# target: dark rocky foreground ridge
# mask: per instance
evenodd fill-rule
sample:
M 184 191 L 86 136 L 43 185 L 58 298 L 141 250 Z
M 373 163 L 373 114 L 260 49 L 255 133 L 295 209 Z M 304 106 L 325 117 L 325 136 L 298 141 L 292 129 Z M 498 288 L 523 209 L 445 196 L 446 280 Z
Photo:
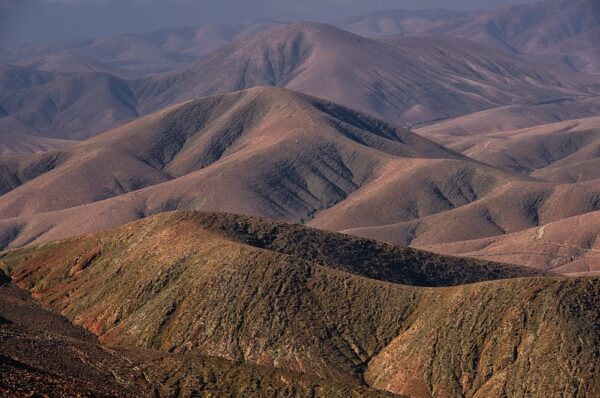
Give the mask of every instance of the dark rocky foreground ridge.
M 10 283 L 10 279 L 0 270 L 0 396 L 5 397 L 176 397 L 185 396 L 229 397 L 248 396 L 284 397 L 294 396 L 305 397 L 390 397 L 394 394 L 324 380 L 308 375 L 268 367 L 194 355 L 178 355 L 153 350 L 131 349 L 110 349 L 102 346 L 94 335 L 72 324 L 64 317 L 43 308 L 25 291 Z
M 124 397 L 132 384 L 140 391 L 166 396 L 231 396 L 386 396 L 368 387 L 413 397 L 526 397 L 568 396 L 593 397 L 600 393 L 600 382 L 597 377 L 600 360 L 600 316 L 596 306 L 600 295 L 600 277 L 564 278 L 525 268 L 437 255 L 289 224 L 233 215 L 181 212 L 158 215 L 99 234 L 23 248 L 0 255 L 0 265 L 18 287 L 30 291 L 37 304 L 10 283 L 1 287 L 4 303 L 21 294 L 20 303 L 46 315 L 34 319 L 51 319 L 41 332 L 22 320 L 32 312 L 3 304 L 1 332 L 12 333 L 18 326 L 25 344 L 3 344 L 1 354 L 7 359 L 0 383 L 5 390 L 18 391 L 15 374 L 36 368 L 37 354 L 53 347 L 76 346 L 78 339 L 87 341 L 86 351 L 108 346 L 95 357 L 83 350 L 63 350 L 49 358 L 70 364 L 69 354 L 84 356 L 94 369 L 91 386 L 101 392 L 109 388 L 120 388 Z M 98 365 L 109 355 L 132 362 L 119 370 L 131 377 L 115 377 Z M 48 386 L 51 381 L 48 371 L 39 376 L 40 386 Z M 98 336 L 99 341 L 55 313 Z M 69 379 L 68 365 L 59 376 Z M 136 372 L 146 375 L 138 384 Z

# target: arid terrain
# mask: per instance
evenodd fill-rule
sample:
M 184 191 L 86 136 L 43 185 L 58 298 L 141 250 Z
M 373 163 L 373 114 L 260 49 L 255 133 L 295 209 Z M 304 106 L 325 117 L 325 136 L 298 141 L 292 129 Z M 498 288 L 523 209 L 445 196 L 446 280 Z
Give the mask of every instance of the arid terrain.
M 332 389 L 339 383 L 356 388 L 372 387 L 410 396 L 446 395 L 485 396 L 492 394 L 526 395 L 525 388 L 553 394 L 595 394 L 600 387 L 594 375 L 598 348 L 598 279 L 593 277 L 571 278 L 552 276 L 529 268 L 453 258 L 305 228 L 297 225 L 270 222 L 240 216 L 194 213 L 167 213 L 96 235 L 21 249 L 3 254 L 0 261 L 17 286 L 28 290 L 37 301 L 97 335 L 102 343 L 112 347 L 127 347 L 151 350 L 158 360 L 186 361 L 185 355 L 213 356 L 330 379 Z M 550 354 L 565 360 L 547 361 L 540 367 L 530 367 Z M 454 380 L 455 367 L 470 376 Z M 160 372 L 160 366 L 154 362 L 145 371 Z M 186 377 L 186 372 L 177 372 L 170 377 Z
M 600 397 L 600 6 L 594 0 L 549 0 L 488 10 L 387 10 L 315 22 L 268 19 L 175 27 L 155 31 L 0 46 L 0 397 L 404 397 L 419 398 Z M 48 7 L 80 7 L 71 2 L 46 2 Z

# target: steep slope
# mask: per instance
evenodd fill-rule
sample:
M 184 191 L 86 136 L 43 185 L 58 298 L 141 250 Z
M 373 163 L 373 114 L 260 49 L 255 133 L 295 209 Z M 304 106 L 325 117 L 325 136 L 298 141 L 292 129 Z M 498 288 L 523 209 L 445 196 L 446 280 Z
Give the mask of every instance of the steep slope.
M 373 386 L 416 397 L 437 396 L 493 397 L 498 396 L 570 396 L 593 397 L 600 391 L 594 374 L 598 368 L 597 349 L 587 345 L 598 338 L 599 317 L 595 298 L 598 294 L 598 278 L 561 280 L 544 279 L 514 280 L 456 288 L 446 294 L 432 295 L 417 312 L 420 316 L 413 319 L 404 331 L 370 362 L 365 374 L 366 381 Z M 580 357 L 578 353 L 583 345 L 590 347 L 590 353 Z M 582 377 L 577 379 L 570 376 L 571 368 Z M 567 372 L 560 369 L 563 363 L 569 363 Z
M 598 323 L 597 300 L 600 293 L 600 279 L 543 277 L 494 280 L 533 273 L 530 269 L 444 257 L 354 238 L 240 216 L 170 212 L 96 235 L 21 249 L 3 254 L 0 260 L 17 285 L 27 287 L 41 303 L 65 314 L 69 319 L 97 333 L 104 342 L 159 349 L 179 354 L 212 355 L 328 377 L 350 385 L 372 385 L 397 393 L 418 397 L 434 396 L 551 395 L 594 396 L 600 387 L 594 375 L 598 365 Z M 444 288 L 424 288 L 391 282 L 443 285 L 479 280 L 488 282 Z
M 0 195 L 10 191 L 42 174 L 51 170 L 61 163 L 65 158 L 58 152 L 44 152 L 27 155 L 20 155 L 11 153 L 0 156 Z
M 140 102 L 140 110 L 144 112 L 158 109 L 174 102 L 261 85 L 282 86 L 339 103 L 394 123 L 414 124 L 461 115 L 484 109 L 510 104 L 525 104 L 598 94 L 600 80 L 594 77 L 551 69 L 498 51 L 458 39 L 411 38 L 380 41 L 363 38 L 327 25 L 311 23 L 299 23 L 277 28 L 258 34 L 209 54 L 190 66 L 175 72 L 138 81 L 133 84 L 133 89 Z
M 172 354 L 166 355 L 162 352 L 145 350 L 127 350 L 127 356 L 145 375 L 153 385 L 157 386 L 155 390 L 158 397 L 193 397 L 199 394 L 229 398 L 236 398 L 241 396 L 285 398 L 289 397 L 310 398 L 343 398 L 350 397 L 373 398 L 400 398 L 402 396 L 383 391 L 349 385 L 343 382 L 321 379 L 311 375 L 248 363 L 227 361 L 217 357 L 203 357 L 196 354 Z
M 48 395 L 53 396 L 136 397 L 190 397 L 199 394 L 214 394 L 220 397 L 233 397 L 244 395 L 278 397 L 294 396 L 299 397 L 391 397 L 396 395 L 317 378 L 309 375 L 244 363 L 235 363 L 217 358 L 168 354 L 164 352 L 149 350 L 108 348 L 102 346 L 92 334 L 71 324 L 66 318 L 42 308 L 28 293 L 11 284 L 1 269 L 0 271 L 0 394 L 8 396 Z
M 22 290 L 11 284 L 9 278 L 0 269 L 0 393 L 4 396 L 26 396 L 33 391 L 37 394 L 50 394 L 64 396 L 75 396 L 80 393 L 88 396 L 109 397 L 113 396 L 132 397 L 151 393 L 141 373 L 134 371 L 124 358 L 103 348 L 94 335 L 73 325 L 64 317 L 44 309 L 30 297 L 29 293 Z
M 361 309 L 349 302 L 346 308 L 338 308 L 342 301 L 357 295 L 366 299 L 375 289 L 392 295 L 392 285 L 329 270 L 345 271 L 360 276 L 376 276 L 383 280 L 425 285 L 442 285 L 531 274 L 532 270 L 487 263 L 471 262 L 402 249 L 282 224 L 274 224 L 233 216 L 218 216 L 189 213 L 173 213 L 150 218 L 95 237 L 74 240 L 62 245 L 51 244 L 38 249 L 32 248 L 1 257 L 9 273 L 19 286 L 37 286 L 33 296 L 101 337 L 101 341 L 114 345 L 137 346 L 179 353 L 191 352 L 301 371 L 354 384 L 360 383 L 360 367 L 393 337 L 404 310 L 392 311 L 392 307 L 373 310 L 379 303 L 372 301 Z M 411 307 L 415 290 L 408 289 L 389 301 L 389 306 Z M 344 282 L 350 284 L 343 296 L 326 303 L 337 295 Z M 344 314 L 354 317 L 356 322 L 342 322 Z M 96 277 L 112 282 L 98 285 Z M 36 266 L 41 272 L 29 272 Z M 210 294 L 193 294 L 205 290 Z
M 2 92 L 6 92 L 10 90 L 14 90 L 23 89 L 45 84 L 52 80 L 54 75 L 48 72 L 38 71 L 28 68 L 23 68 L 12 65 L 0 65 L 0 88 Z M 8 112 L 3 107 L 4 111 L 4 117 Z
M 6 171 L 4 194 L 0 199 L 0 217 L 7 218 L 67 208 L 98 201 L 162 183 L 167 183 L 128 199 L 134 201 L 142 198 L 150 206 L 184 206 L 216 210 L 241 211 L 248 213 L 300 220 L 343 199 L 350 193 L 371 180 L 377 168 L 390 160 L 400 158 L 447 159 L 463 159 L 459 155 L 410 132 L 396 128 L 343 107 L 286 90 L 265 87 L 192 101 L 162 111 L 53 154 L 0 161 Z M 31 166 L 50 156 L 58 160 L 44 168 Z M 134 203 L 131 209 L 143 215 L 149 210 Z M 26 178 L 17 178 L 26 169 L 34 169 Z

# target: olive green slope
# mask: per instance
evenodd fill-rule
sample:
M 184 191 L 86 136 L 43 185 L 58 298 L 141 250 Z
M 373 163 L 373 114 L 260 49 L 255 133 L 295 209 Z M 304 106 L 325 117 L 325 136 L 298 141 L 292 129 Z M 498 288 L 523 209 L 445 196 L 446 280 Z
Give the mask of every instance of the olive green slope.
M 464 286 L 442 291 L 428 292 L 406 323 L 403 332 L 369 363 L 365 378 L 371 386 L 416 397 L 436 396 L 443 397 L 600 397 L 600 313 L 599 308 L 600 278 L 565 279 L 551 278 L 530 278 L 509 280 Z
M 44 309 L 30 297 L 28 293 L 11 284 L 9 279 L 0 270 L 0 396 L 5 397 L 147 397 L 161 398 L 202 396 L 225 397 L 344 397 L 389 397 L 397 395 L 364 388 L 348 386 L 339 382 L 328 381 L 307 375 L 244 363 L 234 363 L 218 358 L 176 355 L 158 351 L 109 349 L 103 347 L 92 334 L 71 324 L 66 318 Z
M 310 375 L 241 362 L 233 362 L 213 357 L 203 357 L 196 355 L 163 354 L 157 351 L 137 350 L 127 350 L 125 353 L 135 366 L 142 371 L 152 385 L 156 387 L 156 393 L 161 397 L 202 397 L 235 398 L 239 397 L 282 398 L 383 398 L 402 397 L 392 393 L 354 386 L 350 386 L 344 383 L 316 378 Z
M 181 364 L 171 368 L 176 380 L 194 379 L 190 358 L 209 356 L 328 379 L 355 389 L 368 386 L 413 397 L 566 396 L 594 397 L 599 393 L 600 328 L 597 303 L 600 298 L 600 278 L 571 279 L 545 275 L 526 268 L 441 256 L 303 227 L 240 216 L 188 212 L 163 214 L 99 234 L 20 249 L 0 255 L 1 265 L 18 285 L 29 290 L 43 304 L 98 335 L 101 341 L 112 346 L 134 347 L 172 353 Z

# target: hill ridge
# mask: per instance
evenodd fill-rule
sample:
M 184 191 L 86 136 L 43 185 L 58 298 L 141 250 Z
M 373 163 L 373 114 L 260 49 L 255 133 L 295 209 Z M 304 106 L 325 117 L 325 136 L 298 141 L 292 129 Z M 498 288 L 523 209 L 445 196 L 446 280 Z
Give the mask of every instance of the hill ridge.
M 514 396 L 530 390 L 585 395 L 599 390 L 593 374 L 593 361 L 598 349 L 598 315 L 593 305 L 600 292 L 599 278 L 571 278 L 535 275 L 530 269 L 516 267 L 527 274 L 513 274 L 509 265 L 503 275 L 486 274 L 492 279 L 505 276 L 510 278 L 450 287 L 418 287 L 372 279 L 313 262 L 299 242 L 321 242 L 333 250 L 315 254 L 342 264 L 357 258 L 352 250 L 373 249 L 364 240 L 240 216 L 191 213 L 172 213 L 149 218 L 104 233 L 19 249 L 1 254 L 0 260 L 17 285 L 29 288 L 36 299 L 100 336 L 105 344 L 169 351 L 181 355 L 207 355 L 306 373 L 351 385 L 369 385 L 399 394 L 424 397 L 438 391 L 474 397 L 498 391 Z M 245 241 L 257 239 L 260 245 L 296 251 L 308 260 L 250 246 L 223 237 L 222 230 Z M 475 272 L 467 265 L 482 263 L 449 258 L 444 267 L 461 267 L 467 276 L 486 279 L 479 266 Z M 369 258 L 375 267 L 383 265 L 385 256 L 376 252 Z M 346 250 L 334 250 L 331 244 L 346 239 L 351 243 Z M 417 258 L 406 261 L 410 268 L 418 265 L 419 252 L 406 250 Z M 562 359 L 558 362 L 546 360 L 550 352 Z M 531 359 L 544 364 L 541 368 L 528 366 Z M 584 382 L 577 389 L 571 382 L 575 377 Z M 424 253 L 440 265 L 440 257 Z M 406 268 L 398 273 L 410 279 Z

